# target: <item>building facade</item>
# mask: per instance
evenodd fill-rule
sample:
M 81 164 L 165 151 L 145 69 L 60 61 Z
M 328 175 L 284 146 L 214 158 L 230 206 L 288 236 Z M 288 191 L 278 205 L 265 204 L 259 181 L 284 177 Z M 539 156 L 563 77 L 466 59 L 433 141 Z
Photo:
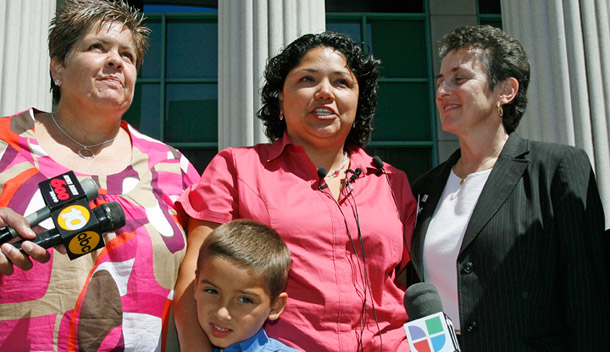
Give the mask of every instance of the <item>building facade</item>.
M 382 60 L 378 108 L 374 122 L 375 129 L 367 151 L 406 171 L 411 180 L 445 159 L 458 146 L 456 138 L 440 129 L 434 100 L 435 84 L 433 78 L 440 66 L 437 51 L 440 37 L 461 25 L 489 24 L 503 28 L 521 41 L 530 57 L 533 72 L 528 109 L 518 132 L 528 138 L 576 145 L 586 150 L 595 169 L 610 228 L 610 149 L 608 139 L 610 132 L 610 64 L 602 60 L 610 49 L 609 8 L 605 0 L 564 0 L 553 2 L 482 0 L 416 0 L 407 2 L 352 0 L 186 0 L 182 1 L 134 0 L 133 4 L 143 9 L 152 30 L 151 45 L 139 75 L 134 102 L 124 118 L 144 133 L 173 145 L 185 153 L 201 172 L 219 149 L 266 142 L 261 123 L 254 115 L 260 106 L 259 94 L 266 59 L 302 34 L 330 30 L 347 34 Z M 49 21 L 62 0 L 1 0 L 0 18 L 5 20 L 0 28 L 0 112 L 3 116 L 34 106 L 43 110 L 51 110 L 46 39 Z

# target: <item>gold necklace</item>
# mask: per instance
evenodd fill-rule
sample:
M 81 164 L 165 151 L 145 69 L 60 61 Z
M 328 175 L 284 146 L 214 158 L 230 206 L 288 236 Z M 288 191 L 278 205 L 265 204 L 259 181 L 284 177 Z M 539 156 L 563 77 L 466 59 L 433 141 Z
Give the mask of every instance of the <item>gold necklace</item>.
M 91 149 L 102 145 L 108 143 L 112 142 L 118 138 L 119 133 L 113 138 L 96 144 L 87 146 L 82 144 L 75 139 L 62 129 L 54 117 L 54 113 L 52 113 L 51 116 L 54 123 L 59 130 L 72 141 L 81 147 L 81 148 L 78 152 L 79 157 L 88 160 L 95 158 L 95 153 Z
M 461 179 L 459 185 L 460 183 L 460 186 L 464 184 L 465 180 L 470 174 L 475 173 L 481 171 L 487 170 L 490 168 L 485 168 L 482 170 L 478 170 L 478 168 L 474 171 L 468 174 L 462 178 L 461 176 L 457 175 L 457 173 L 455 170 L 456 167 L 458 167 L 458 163 L 460 163 L 461 159 L 455 164 L 454 168 L 454 172 L 456 176 L 457 176 Z M 481 165 L 484 166 L 490 160 L 494 159 L 495 158 L 499 155 L 501 150 L 500 150 L 492 156 L 493 157 L 485 161 L 486 162 Z M 493 168 L 493 165 L 490 167 Z M 495 162 L 494 160 L 494 164 L 495 166 Z

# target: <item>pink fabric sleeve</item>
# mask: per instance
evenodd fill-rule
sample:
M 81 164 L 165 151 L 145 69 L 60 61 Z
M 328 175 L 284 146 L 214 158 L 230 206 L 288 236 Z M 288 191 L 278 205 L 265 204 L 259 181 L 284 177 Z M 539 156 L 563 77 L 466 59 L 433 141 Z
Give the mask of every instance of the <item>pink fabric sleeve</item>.
M 410 256 L 409 251 L 411 247 L 412 236 L 415 224 L 416 216 L 416 202 L 413 196 L 410 185 L 405 173 L 389 165 L 387 172 L 395 192 L 399 192 L 396 195 L 396 200 L 400 209 L 401 221 L 403 222 L 404 232 L 404 241 L 403 256 L 399 266 L 400 271 L 404 268 L 410 260 Z
M 234 155 L 231 148 L 222 151 L 215 156 L 205 170 L 199 182 L 190 186 L 177 201 L 188 215 L 195 219 L 223 223 L 227 222 L 238 217 L 237 176 L 237 172 L 234 163 Z

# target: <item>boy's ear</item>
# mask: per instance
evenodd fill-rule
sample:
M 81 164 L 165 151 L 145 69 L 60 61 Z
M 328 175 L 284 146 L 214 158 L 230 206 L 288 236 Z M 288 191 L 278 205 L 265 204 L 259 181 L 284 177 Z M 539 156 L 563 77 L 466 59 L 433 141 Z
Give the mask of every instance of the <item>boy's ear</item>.
M 288 296 L 286 292 L 283 292 L 279 294 L 279 295 L 272 304 L 270 312 L 268 318 L 270 320 L 274 320 L 278 319 L 281 314 L 284 310 L 286 306 Z
M 197 295 L 198 291 L 197 286 L 197 277 L 196 277 L 194 282 L 193 283 L 193 298 L 194 298 L 196 302 L 197 300 Z

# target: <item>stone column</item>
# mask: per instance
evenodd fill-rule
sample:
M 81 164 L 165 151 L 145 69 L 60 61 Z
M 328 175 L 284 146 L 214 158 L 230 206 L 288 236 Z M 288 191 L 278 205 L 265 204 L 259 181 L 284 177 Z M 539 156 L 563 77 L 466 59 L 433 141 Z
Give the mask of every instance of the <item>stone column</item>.
M 610 8 L 606 0 L 579 1 L 567 0 L 545 1 L 510 0 L 502 2 L 502 17 L 505 30 L 521 42 L 529 57 L 531 68 L 530 86 L 528 90 L 528 107 L 517 131 L 523 136 L 532 139 L 574 145 L 586 151 L 595 170 L 606 217 L 606 228 L 610 227 L 610 171 L 610 60 Z
M 325 30 L 325 12 L 324 0 L 253 0 L 249 1 L 235 0 L 223 0 L 218 3 L 219 52 L 218 61 L 219 65 L 218 84 L 218 142 L 220 150 L 230 146 L 246 146 L 268 141 L 264 134 L 262 121 L 255 117 L 260 107 L 260 90 L 264 82 L 263 75 L 267 58 L 277 54 L 282 47 L 304 34 L 321 32 Z
M 5 0 L 0 2 L 0 116 L 6 116 L 33 107 L 47 111 L 52 110 L 52 96 L 50 92 L 49 57 L 47 40 L 49 24 L 56 11 L 56 0 Z

